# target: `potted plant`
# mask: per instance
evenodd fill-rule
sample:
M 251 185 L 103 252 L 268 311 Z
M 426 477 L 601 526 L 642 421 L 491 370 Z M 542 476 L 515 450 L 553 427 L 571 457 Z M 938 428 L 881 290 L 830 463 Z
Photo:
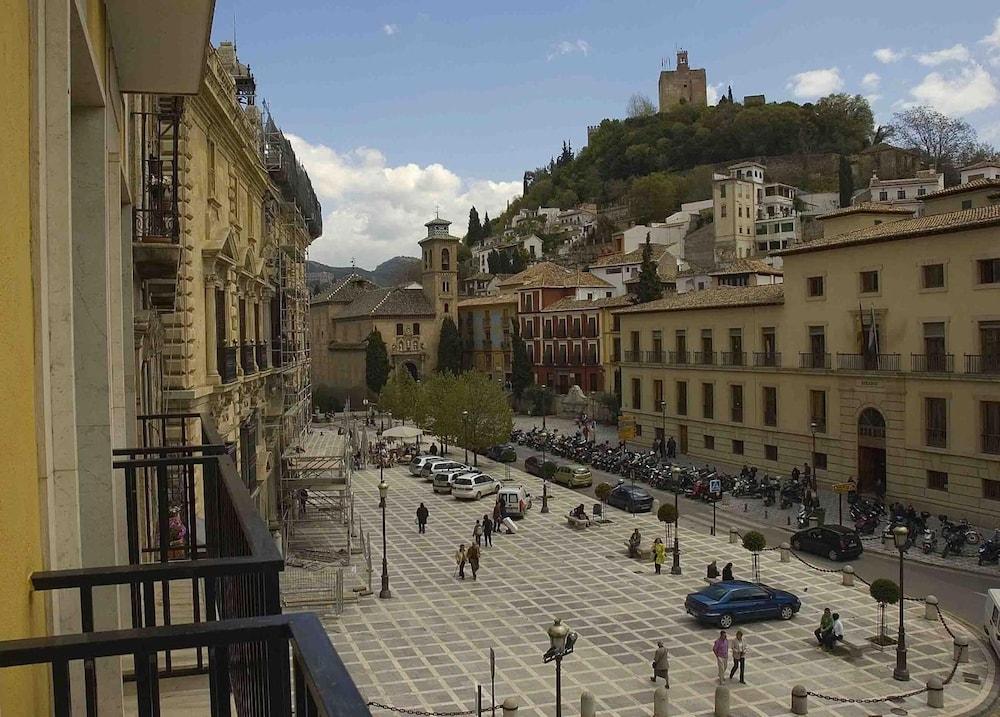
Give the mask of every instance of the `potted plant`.
M 887 634 L 885 622 L 886 605 L 895 605 L 900 598 L 898 585 L 894 581 L 887 579 L 877 579 L 871 583 L 868 591 L 877 604 L 877 633 L 870 640 L 882 648 L 887 645 L 895 644 L 896 641 Z
M 672 549 L 672 543 L 671 530 L 676 524 L 678 517 L 677 509 L 672 504 L 664 503 L 659 508 L 657 512 L 657 519 L 665 524 L 665 544 L 668 550 Z
M 766 539 L 764 535 L 757 531 L 751 531 L 743 536 L 743 547 L 752 553 L 752 570 L 753 582 L 760 583 L 759 566 L 759 553 L 765 549 L 766 545 Z

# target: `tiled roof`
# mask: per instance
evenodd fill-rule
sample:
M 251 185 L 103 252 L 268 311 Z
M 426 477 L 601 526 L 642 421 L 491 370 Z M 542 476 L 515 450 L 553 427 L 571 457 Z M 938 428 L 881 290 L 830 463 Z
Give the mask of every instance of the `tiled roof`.
M 613 266 L 637 263 L 641 263 L 644 244 L 638 248 L 626 254 L 618 252 L 601 257 L 589 265 L 592 267 Z M 667 251 L 666 245 L 655 243 L 651 243 L 651 252 L 653 261 L 659 261 Z
M 434 308 L 427 300 L 422 289 L 393 287 L 374 289 L 361 294 L 336 318 L 342 318 L 401 316 L 434 316 L 435 312 Z
M 587 272 L 571 270 L 551 262 L 540 262 L 517 274 L 499 283 L 500 289 L 505 289 L 525 287 L 611 287 L 612 285 L 604 280 Z
M 709 272 L 709 276 L 721 276 L 739 274 L 756 274 L 782 276 L 784 272 L 759 259 L 741 258 L 719 267 L 713 271 Z
M 342 278 L 326 289 L 322 291 L 312 298 L 311 303 L 315 304 L 328 302 L 349 303 L 363 293 L 378 288 L 376 284 L 356 274 L 356 272 Z
M 896 214 L 912 216 L 913 210 L 884 204 L 880 204 L 872 202 L 866 202 L 846 207 L 822 214 L 815 217 L 820 220 L 853 214 L 873 213 L 876 214 Z
M 961 168 L 960 171 L 968 171 L 982 168 L 993 167 L 1000 167 L 1000 159 L 994 159 L 992 160 L 983 160 Z
M 532 265 L 520 272 L 506 278 L 500 282 L 500 288 L 511 288 L 519 286 L 540 277 L 547 276 L 553 276 L 559 273 L 569 273 L 567 269 L 551 262 L 544 261 Z
M 815 240 L 773 253 L 776 255 L 788 255 L 848 246 L 897 240 L 921 236 L 955 232 L 1000 225 L 1000 205 L 991 205 L 984 207 L 932 215 L 880 224 L 839 235 Z
M 941 197 L 988 189 L 1000 189 L 1000 179 L 982 178 L 969 182 L 944 189 L 923 196 L 923 200 L 934 199 Z
M 472 297 L 461 300 L 458 304 L 459 309 L 502 304 L 517 304 L 517 298 L 515 294 L 499 294 L 476 297 Z
M 615 314 L 624 314 L 665 311 L 674 311 L 783 304 L 783 284 L 768 284 L 755 286 L 737 287 L 721 287 L 672 295 L 650 302 L 618 310 Z
M 583 299 L 578 299 L 574 297 L 566 297 L 551 304 L 542 310 L 542 312 L 553 312 L 573 310 L 580 310 L 604 308 L 622 306 L 628 306 L 632 304 L 635 299 L 631 296 L 625 295 L 623 296 L 598 298 L 593 300 Z

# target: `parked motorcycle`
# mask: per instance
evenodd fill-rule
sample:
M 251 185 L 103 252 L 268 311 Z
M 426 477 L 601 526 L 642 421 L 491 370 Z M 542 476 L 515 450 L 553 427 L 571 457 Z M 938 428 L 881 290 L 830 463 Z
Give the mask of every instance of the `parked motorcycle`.
M 991 564 L 997 564 L 1000 560 L 1000 529 L 996 529 L 992 537 L 981 544 L 978 550 L 978 565 Z

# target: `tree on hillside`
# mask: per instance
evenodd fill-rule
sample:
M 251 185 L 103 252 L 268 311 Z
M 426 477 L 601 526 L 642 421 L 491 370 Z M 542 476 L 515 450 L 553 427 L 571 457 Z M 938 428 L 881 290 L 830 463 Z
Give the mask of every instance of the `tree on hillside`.
M 482 230 L 480 236 L 480 240 L 485 239 L 491 236 L 492 230 L 490 225 L 491 221 L 489 217 L 488 210 L 484 214 L 484 218 L 482 224 Z
M 816 128 L 819 134 L 826 137 L 828 142 L 840 153 L 857 151 L 866 145 L 873 131 L 874 123 L 873 115 L 868 100 L 859 95 L 851 95 L 838 93 L 824 97 L 817 101 L 814 107 Z
M 920 152 L 923 160 L 929 164 L 939 168 L 946 164 L 954 166 L 958 163 L 961 156 L 976 140 L 976 133 L 969 123 L 961 119 L 949 117 L 927 106 L 919 106 L 893 114 L 893 125 L 895 135 L 903 145 Z
M 512 357 L 511 388 L 515 397 L 520 398 L 527 387 L 533 384 L 534 380 L 532 368 L 527 352 L 525 343 L 521 338 L 518 319 L 514 317 L 511 321 L 512 325 Z
M 437 364 L 437 371 L 443 373 L 447 372 L 457 375 L 461 372 L 462 356 L 462 345 L 458 330 L 453 320 L 446 316 L 442 322 L 438 347 Z
M 849 161 L 844 154 L 839 155 L 838 176 L 840 203 L 841 208 L 850 206 L 854 190 L 853 172 Z
M 478 213 L 474 205 L 470 210 L 469 214 L 468 227 L 464 242 L 468 246 L 473 246 L 481 242 L 483 230 Z
M 633 93 L 629 99 L 626 106 L 626 112 L 628 117 L 632 118 L 653 116 L 656 112 L 656 109 L 651 100 L 645 95 L 641 93 Z
M 605 215 L 599 215 L 594 222 L 593 235 L 594 243 L 600 244 L 605 243 L 610 243 L 613 235 L 617 231 L 617 227 L 613 221 Z
M 636 295 L 640 304 L 662 298 L 662 285 L 657 270 L 657 265 L 652 258 L 652 254 L 650 233 L 648 231 L 642 254 L 642 263 L 636 287 Z
M 388 379 L 389 367 L 387 348 L 378 330 L 373 330 L 366 339 L 366 385 L 372 393 L 379 394 Z
M 662 221 L 679 206 L 678 195 L 678 179 L 664 173 L 656 173 L 637 178 L 633 181 L 627 196 L 632 215 L 637 223 L 643 224 L 653 221 Z

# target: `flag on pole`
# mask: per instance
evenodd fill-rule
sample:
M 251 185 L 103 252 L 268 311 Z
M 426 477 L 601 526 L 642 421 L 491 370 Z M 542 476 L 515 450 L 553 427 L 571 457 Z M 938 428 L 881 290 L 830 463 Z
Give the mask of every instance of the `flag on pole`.
M 871 311 L 870 340 L 872 352 L 877 355 L 879 353 L 878 336 L 876 320 L 876 315 L 872 304 Z

